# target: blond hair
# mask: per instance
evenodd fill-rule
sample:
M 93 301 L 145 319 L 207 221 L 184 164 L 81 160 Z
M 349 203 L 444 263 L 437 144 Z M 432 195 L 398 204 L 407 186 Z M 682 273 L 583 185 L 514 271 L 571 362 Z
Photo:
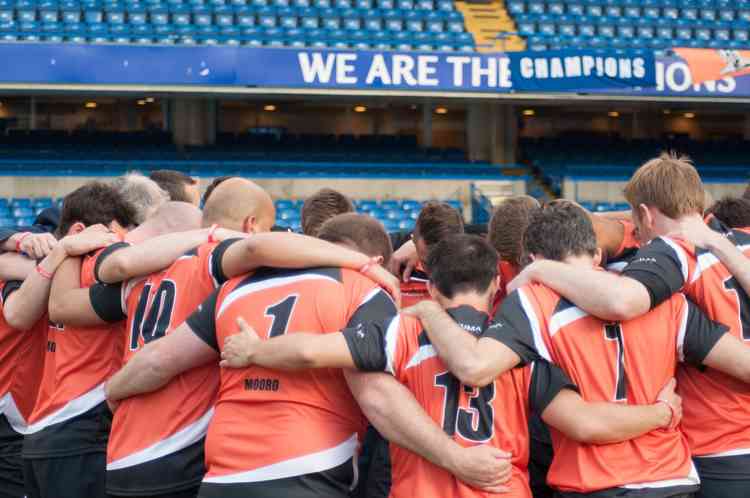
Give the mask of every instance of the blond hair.
M 671 153 L 662 153 L 659 157 L 648 161 L 637 170 L 627 184 L 624 190 L 624 196 L 635 211 L 641 205 L 658 208 L 661 213 L 669 218 L 676 219 L 692 214 L 702 214 L 705 208 L 705 196 L 702 181 L 697 171 L 688 158 Z

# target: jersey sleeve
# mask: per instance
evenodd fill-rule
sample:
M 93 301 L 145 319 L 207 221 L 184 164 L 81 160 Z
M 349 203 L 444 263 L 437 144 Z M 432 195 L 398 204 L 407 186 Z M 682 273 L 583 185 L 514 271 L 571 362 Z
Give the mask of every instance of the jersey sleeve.
M 723 335 L 729 331 L 728 327 L 720 323 L 713 321 L 706 316 L 700 308 L 688 299 L 682 318 L 678 340 L 678 350 L 680 361 L 696 366 L 701 366 L 706 357 Z
M 387 322 L 398 313 L 393 301 L 387 293 L 378 287 L 376 287 L 367 295 L 364 298 L 349 319 L 346 328 L 356 328 L 361 324 L 365 324 L 375 322 Z
M 639 250 L 629 265 L 623 270 L 622 275 L 633 279 L 641 283 L 649 292 L 651 303 L 651 310 L 682 289 L 688 277 L 686 257 L 683 250 L 673 242 L 663 238 L 658 238 Z
M 227 276 L 224 274 L 222 262 L 224 254 L 229 247 L 242 239 L 240 238 L 231 238 L 223 241 L 214 247 L 209 253 L 204 266 L 204 270 L 210 278 L 214 288 L 216 288 L 220 286 L 228 280 Z
M 391 333 L 391 340 L 395 339 L 395 334 L 392 329 L 398 327 L 398 319 L 394 317 L 387 321 L 376 321 L 364 323 L 360 322 L 356 326 L 346 328 L 343 332 L 344 337 L 355 365 L 360 371 L 387 371 L 389 363 L 388 351 L 389 329 Z
M 548 406 L 562 390 L 569 389 L 579 393 L 578 388 L 559 367 L 545 360 L 537 360 L 530 365 L 532 369 L 529 390 L 529 407 L 531 412 L 541 416 Z
M 123 242 L 118 242 L 109 246 L 100 253 L 97 257 L 94 267 L 94 278 L 97 282 L 101 282 L 99 275 L 100 270 L 101 266 L 106 259 L 107 258 L 119 250 L 123 249 L 130 246 L 130 244 Z
M 187 324 L 197 336 L 212 348 L 218 352 L 220 351 L 217 338 L 216 329 L 216 306 L 220 289 L 216 289 L 198 308 L 197 310 L 190 315 L 186 321 Z
M 89 299 L 94 312 L 104 321 L 108 323 L 115 323 L 126 319 L 127 316 L 123 308 L 122 293 L 122 283 L 110 284 L 97 283 L 89 288 Z
M 21 287 L 23 281 L 12 280 L 4 283 L 1 290 L 0 295 L 1 302 L 4 306 L 6 300 L 10 295 Z
M 524 365 L 540 358 L 534 337 L 533 325 L 522 304 L 520 291 L 516 290 L 505 299 L 495 315 L 493 321 L 486 329 L 482 336 L 497 340 L 515 352 L 521 359 Z

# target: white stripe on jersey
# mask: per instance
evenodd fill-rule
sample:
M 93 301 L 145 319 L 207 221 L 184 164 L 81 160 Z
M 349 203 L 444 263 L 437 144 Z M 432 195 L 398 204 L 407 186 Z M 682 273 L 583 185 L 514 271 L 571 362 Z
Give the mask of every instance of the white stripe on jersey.
M 237 288 L 228 294 L 222 303 L 216 317 L 218 319 L 226 309 L 237 300 L 250 294 L 271 288 L 283 286 L 304 281 L 315 280 L 321 280 L 339 283 L 336 279 L 324 275 L 311 273 L 286 277 L 280 277 L 263 280 L 245 285 Z
M 314 453 L 279 462 L 263 467 L 233 474 L 218 476 L 206 476 L 202 482 L 206 483 L 219 484 L 261 482 L 275 480 L 321 472 L 337 467 L 355 456 L 358 446 L 358 438 L 356 432 L 340 444 L 334 447 Z
M 28 426 L 26 434 L 34 434 L 52 425 L 63 422 L 70 419 L 87 412 L 105 401 L 105 394 L 104 383 L 102 383 L 90 391 L 68 402 L 57 411 L 38 421 Z
M 524 293 L 523 289 L 519 289 L 518 292 L 521 304 L 531 326 L 535 345 L 538 352 L 545 360 L 552 361 L 551 356 L 544 341 L 540 328 L 540 324 L 533 307 Z
M 680 478 L 642 483 L 636 483 L 620 486 L 620 488 L 631 489 L 638 489 L 661 488 L 681 486 L 692 486 L 700 484 L 700 479 L 697 470 L 691 460 L 689 474 L 684 478 Z
M 107 464 L 106 470 L 112 471 L 130 467 L 161 458 L 177 452 L 201 440 L 206 434 L 209 423 L 213 415 L 214 409 L 212 407 L 196 421 L 177 432 L 149 447 Z

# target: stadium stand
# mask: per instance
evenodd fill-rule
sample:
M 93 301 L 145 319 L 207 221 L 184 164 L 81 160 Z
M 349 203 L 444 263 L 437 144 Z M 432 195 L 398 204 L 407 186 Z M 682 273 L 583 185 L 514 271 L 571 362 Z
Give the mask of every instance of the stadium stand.
M 507 6 L 517 25 L 519 34 L 527 39 L 527 49 L 538 51 L 581 47 L 646 49 L 665 50 L 675 47 L 742 49 L 750 47 L 750 2 L 746 0 L 586 0 L 572 1 L 550 0 L 507 0 Z
M 422 207 L 423 202 L 413 199 L 387 199 L 383 200 L 369 199 L 354 200 L 357 212 L 370 215 L 382 222 L 387 231 L 412 230 Z M 43 210 L 55 205 L 60 206 L 63 199 L 53 199 L 49 197 L 39 197 L 35 198 L 0 198 L 0 227 L 25 226 L 32 225 L 36 216 Z M 276 224 L 300 232 L 300 212 L 304 199 L 280 199 L 275 201 L 276 213 Z M 463 211 L 463 204 L 458 199 L 447 199 L 446 202 L 459 211 Z
M 455 8 L 452 0 L 0 0 L 0 40 L 13 41 L 71 42 L 78 43 L 243 45 L 257 47 L 329 47 L 347 49 L 473 51 L 474 38 L 465 31 L 463 17 Z

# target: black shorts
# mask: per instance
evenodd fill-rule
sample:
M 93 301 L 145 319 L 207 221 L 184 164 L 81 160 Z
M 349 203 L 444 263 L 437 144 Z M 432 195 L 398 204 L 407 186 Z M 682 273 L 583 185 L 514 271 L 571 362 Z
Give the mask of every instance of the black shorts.
M 25 490 L 23 472 L 23 462 L 21 456 L 23 441 L 23 436 L 13 430 L 4 415 L 0 415 L 0 498 L 21 498 L 26 495 Z
M 80 455 L 42 459 L 24 459 L 24 476 L 27 488 L 28 498 L 107 498 L 105 487 L 106 465 L 106 455 L 101 452 L 94 452 Z
M 325 498 L 348 498 L 356 477 L 355 469 L 356 461 L 352 459 L 337 467 L 322 472 L 275 480 L 249 483 L 216 484 L 212 483 L 203 483 L 197 498 Z
M 701 478 L 701 489 L 695 494 L 695 498 L 741 498 L 750 497 L 750 480 L 722 480 L 707 478 Z

